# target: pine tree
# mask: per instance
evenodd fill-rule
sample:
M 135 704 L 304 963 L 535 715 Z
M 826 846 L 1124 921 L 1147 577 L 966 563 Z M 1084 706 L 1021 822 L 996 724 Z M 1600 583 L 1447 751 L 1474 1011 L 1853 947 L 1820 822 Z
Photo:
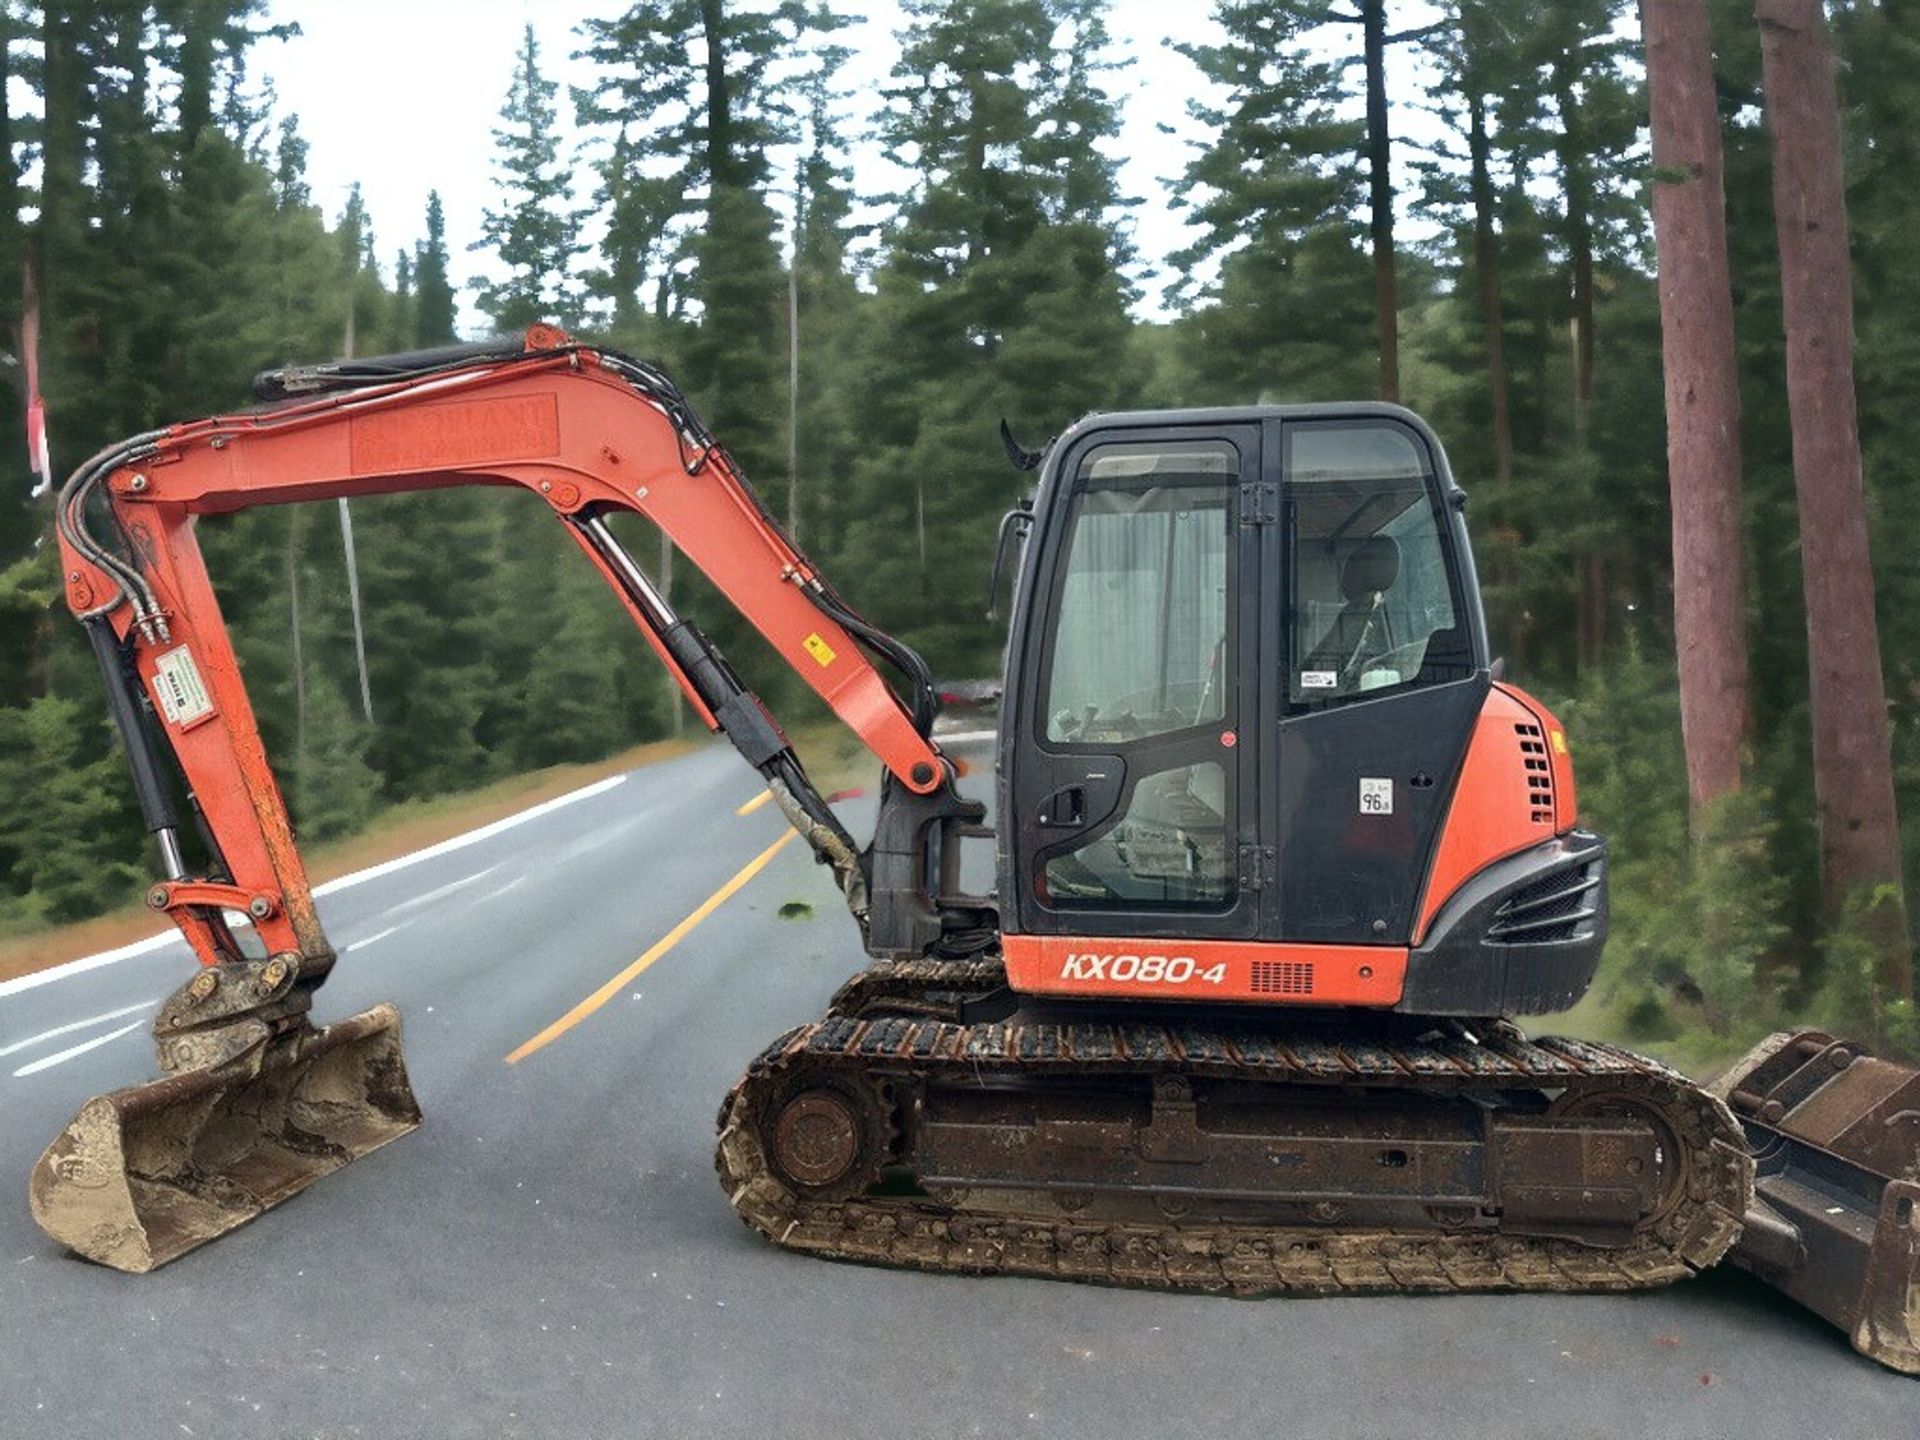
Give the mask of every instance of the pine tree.
M 445 236 L 444 212 L 438 190 L 429 191 L 425 220 L 426 236 L 417 249 L 414 269 L 415 315 L 413 342 L 421 348 L 449 344 L 455 340 L 456 300 L 449 274 L 449 259 Z
M 1128 325 L 1112 166 L 1093 146 L 1117 132 L 1118 114 L 1098 83 L 1106 40 L 1098 6 L 1025 0 L 915 0 L 879 131 L 892 154 L 911 161 L 913 182 L 886 234 L 863 366 L 865 449 L 853 485 L 858 511 L 846 535 L 848 591 L 957 671 L 989 666 L 997 643 L 972 606 L 949 601 L 949 575 L 985 573 L 997 515 L 1018 491 L 993 432 L 1002 415 L 1038 434 L 1059 429 L 1089 409 L 1126 403 L 1134 377 L 1091 358 L 1123 354 Z M 1060 164 L 1061 131 L 1079 140 L 1074 164 Z
M 527 25 L 506 104 L 501 111 L 502 127 L 493 132 L 502 207 L 484 212 L 480 238 L 468 248 L 489 251 L 507 272 L 503 279 L 475 281 L 478 305 L 501 330 L 513 331 L 544 320 L 569 321 L 576 307 L 570 265 L 579 248 L 570 179 L 559 160 L 554 99 L 558 85 L 542 76 L 534 28 Z
M 1184 330 L 1201 400 L 1308 399 L 1367 393 L 1374 381 L 1365 360 L 1374 317 L 1370 269 L 1354 217 L 1363 206 L 1358 159 L 1365 127 L 1344 115 L 1340 67 L 1303 43 L 1323 21 L 1322 7 L 1270 3 L 1266 0 L 1223 0 L 1214 15 L 1225 36 L 1217 45 L 1182 41 L 1174 45 L 1225 95 L 1219 102 L 1193 101 L 1188 108 L 1211 137 L 1174 189 L 1174 200 L 1201 229 L 1201 239 L 1171 259 L 1179 274 L 1173 293 L 1195 307 Z M 1208 263 L 1218 263 L 1217 279 L 1202 279 Z
M 387 326 L 387 298 L 374 258 L 376 240 L 358 181 L 351 185 L 348 199 L 334 231 L 339 254 L 337 283 L 345 299 L 346 321 L 337 349 L 343 356 L 376 353 L 387 347 L 381 335 Z
M 849 267 L 853 200 L 839 105 L 848 97 L 836 88 L 836 78 L 851 52 L 827 43 L 816 50 L 813 64 L 795 86 L 804 110 L 805 151 L 795 174 L 790 227 L 788 351 L 791 360 L 788 433 L 789 483 L 785 514 L 790 529 L 820 555 L 836 554 L 847 507 L 845 502 L 858 427 L 857 403 L 842 381 L 857 354 L 859 323 L 867 304 Z
M 699 99 L 696 88 L 705 73 L 689 57 L 701 38 L 699 0 L 640 0 L 614 18 L 586 18 L 578 29 L 586 44 L 576 57 L 592 62 L 595 85 L 574 90 L 573 99 L 582 126 L 618 129 L 610 152 L 593 162 L 600 183 L 591 199 L 609 226 L 603 249 L 605 267 L 590 282 L 595 296 L 611 306 L 611 323 L 624 333 L 638 321 L 643 287 L 654 284 L 659 313 L 666 314 L 670 269 L 700 182 Z
M 298 115 L 290 114 L 282 119 L 278 133 L 274 187 L 281 209 L 305 206 L 311 202 L 310 187 L 306 184 L 305 173 L 310 146 L 299 132 Z

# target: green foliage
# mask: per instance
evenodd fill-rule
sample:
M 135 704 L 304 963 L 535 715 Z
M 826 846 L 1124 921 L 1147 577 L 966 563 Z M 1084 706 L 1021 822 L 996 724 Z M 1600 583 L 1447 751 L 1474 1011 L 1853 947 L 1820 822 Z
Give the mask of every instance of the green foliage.
M 374 815 L 381 792 L 381 777 L 366 760 L 375 732 L 349 708 L 338 684 L 326 675 L 316 675 L 307 682 L 304 743 L 298 745 L 288 801 L 296 832 L 305 841 L 317 841 L 353 833 Z
M 1920 1023 L 1912 998 L 1888 994 L 1879 973 L 1884 963 L 1886 925 L 1901 915 L 1900 892 L 1891 886 L 1881 886 L 1848 896 L 1841 914 L 1821 940 L 1824 980 L 1812 1003 L 1812 1016 L 1835 1033 L 1862 1037 L 1909 1057 L 1920 1056 Z
M 1028 434 L 1053 434 L 1090 409 L 1124 407 L 1139 394 L 1137 377 L 1122 363 L 1089 363 L 1089 357 L 1124 357 L 1131 328 L 1113 168 L 1097 151 L 1061 164 L 1060 135 L 1073 135 L 1082 151 L 1118 132 L 1117 110 L 1097 79 L 1110 65 L 1099 7 L 1025 0 L 920 0 L 912 6 L 879 131 L 892 153 L 911 162 L 912 179 L 888 228 L 853 376 L 863 403 L 860 450 L 848 478 L 854 509 L 840 537 L 840 585 L 951 674 L 982 674 L 996 663 L 1001 637 L 981 619 L 980 590 L 999 516 L 1021 492 L 992 435 L 1001 416 Z
M 1782 944 L 1790 937 L 1788 892 L 1775 867 L 1776 802 L 1762 785 L 1752 785 L 1709 806 L 1689 832 L 1685 762 L 1680 743 L 1677 686 L 1670 661 L 1647 657 L 1637 637 L 1630 637 L 1624 651 L 1560 707 L 1578 760 L 1582 822 L 1610 837 L 1611 934 L 1596 989 L 1626 1033 L 1640 1039 L 1669 1039 L 1685 1030 L 1702 1030 L 1733 1047 L 1773 1029 L 1804 998 L 1794 992 L 1800 977 L 1779 963 Z
M 1201 400 L 1289 400 L 1374 393 L 1371 274 L 1360 217 L 1364 181 L 1358 160 L 1365 129 L 1342 102 L 1351 98 L 1342 67 L 1307 40 L 1329 22 L 1328 0 L 1240 0 L 1215 7 L 1223 38 L 1218 44 L 1179 43 L 1174 46 L 1225 94 L 1220 102 L 1193 100 L 1189 107 L 1209 136 L 1173 193 L 1175 204 L 1190 211 L 1202 238 L 1173 259 L 1177 276 L 1174 292 L 1195 307 L 1185 334 Z M 1217 279 L 1203 280 L 1207 261 L 1218 262 Z
M 126 858 L 125 835 L 139 820 L 128 812 L 124 765 L 106 743 L 106 727 L 96 708 L 56 696 L 41 696 L 21 708 L 0 709 L 0 873 L 8 878 L 1 918 L 13 923 L 61 922 L 82 918 L 139 894 L 142 876 Z
M 456 315 L 455 292 L 449 276 L 449 259 L 445 237 L 444 214 L 438 190 L 429 192 L 425 221 L 425 236 L 416 253 L 414 268 L 415 309 L 412 342 L 422 348 L 450 344 L 456 339 L 455 324 Z
M 502 128 L 493 131 L 503 208 L 487 210 L 474 250 L 489 249 L 508 272 L 504 279 L 475 282 L 478 304 L 500 330 L 513 331 L 540 321 L 570 320 L 575 304 L 569 266 L 579 249 L 570 178 L 560 164 L 554 100 L 558 83 L 543 78 L 533 26 L 527 26 L 508 98 L 501 112 Z

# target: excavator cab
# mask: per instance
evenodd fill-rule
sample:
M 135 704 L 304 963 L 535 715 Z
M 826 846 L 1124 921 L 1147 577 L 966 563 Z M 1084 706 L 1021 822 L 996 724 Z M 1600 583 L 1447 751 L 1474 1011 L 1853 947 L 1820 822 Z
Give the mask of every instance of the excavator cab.
M 1012 982 L 1025 992 L 1414 1008 L 1430 1013 L 1511 1014 L 1570 1004 L 1585 987 L 1604 939 L 1604 842 L 1576 830 L 1563 731 L 1538 702 L 1494 681 L 1459 491 L 1437 440 L 1418 417 L 1394 405 L 1349 404 L 1097 416 L 1055 443 L 1034 504 L 1034 529 L 1011 628 L 1000 771 L 1005 834 L 999 883 Z M 1173 939 L 1222 948 L 1183 980 L 1117 982 L 1074 960 L 1096 950 L 1160 948 Z M 1557 923 L 1495 952 L 1480 942 L 1497 906 L 1559 876 Z M 1469 875 L 1514 860 L 1473 916 L 1439 913 Z M 1444 933 L 1451 952 L 1442 964 L 1420 951 Z

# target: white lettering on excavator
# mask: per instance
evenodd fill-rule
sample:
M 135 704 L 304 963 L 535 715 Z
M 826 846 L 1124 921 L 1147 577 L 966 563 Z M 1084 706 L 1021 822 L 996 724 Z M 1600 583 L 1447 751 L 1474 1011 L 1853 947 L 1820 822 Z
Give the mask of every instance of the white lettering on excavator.
M 1224 983 L 1227 967 L 1223 961 L 1203 968 L 1190 956 L 1141 955 L 1129 953 L 1101 955 L 1069 953 L 1064 960 L 1060 975 L 1062 980 L 1126 982 L 1181 985 L 1195 980 L 1219 986 Z

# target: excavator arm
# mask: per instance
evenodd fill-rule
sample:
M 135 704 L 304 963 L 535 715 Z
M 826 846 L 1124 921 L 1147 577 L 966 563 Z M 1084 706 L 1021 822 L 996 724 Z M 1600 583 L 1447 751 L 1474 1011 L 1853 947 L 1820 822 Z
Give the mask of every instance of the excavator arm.
M 837 874 L 863 927 L 869 918 L 868 879 L 849 835 L 809 782 L 785 735 L 699 630 L 677 614 L 606 524 L 616 510 L 644 515 L 664 531 L 879 758 L 895 788 L 912 798 L 950 794 L 954 767 L 928 736 L 934 699 L 925 666 L 911 651 L 859 620 L 782 531 L 670 381 L 657 370 L 536 326 L 521 343 L 481 345 L 259 376 L 255 388 L 282 401 L 273 408 L 203 420 L 138 437 L 84 465 L 62 492 L 60 537 L 69 603 L 93 636 L 167 876 L 148 899 L 176 920 L 206 966 L 236 958 L 218 912 L 245 911 L 272 953 L 297 953 L 314 980 L 329 961 L 295 843 L 194 533 L 196 517 L 256 506 L 468 485 L 518 486 L 539 497 L 614 591 L 704 722 L 725 734 L 766 778 L 790 819 Z M 225 872 L 218 878 L 189 876 L 162 773 L 171 752 Z M 902 670 L 911 695 L 904 704 L 862 651 L 865 642 Z M 103 536 L 91 512 L 103 498 L 117 535 Z
M 178 925 L 204 968 L 161 1006 L 154 1032 L 166 1080 L 94 1101 L 43 1160 L 32 1193 L 43 1226 L 94 1257 L 145 1269 L 217 1234 L 419 1121 L 399 1056 L 397 1015 L 385 1008 L 316 1032 L 305 1016 L 334 962 L 195 534 L 197 517 L 264 505 L 473 485 L 520 486 L 545 504 L 612 589 L 705 723 L 728 738 L 765 779 L 786 815 L 835 874 L 872 954 L 895 957 L 980 950 L 997 934 L 990 901 L 956 896 L 958 838 L 977 829 L 982 809 L 954 791 L 955 767 L 930 737 L 936 695 L 920 657 L 857 617 L 782 530 L 672 382 L 655 368 L 536 325 L 522 338 L 259 375 L 254 386 L 264 408 L 147 432 L 100 453 L 74 473 L 57 500 L 66 599 L 88 630 L 164 873 L 146 899 Z M 693 561 L 884 764 L 876 837 L 863 852 L 809 780 L 786 735 L 698 628 L 678 615 L 606 523 L 619 510 L 645 516 Z M 83 1173 L 117 1198 L 106 1210 L 69 1214 Z M 874 667 L 869 649 L 904 676 L 904 701 Z M 261 943 L 244 947 L 225 917 L 244 913 Z M 175 799 L 183 792 L 201 844 L 193 846 Z

